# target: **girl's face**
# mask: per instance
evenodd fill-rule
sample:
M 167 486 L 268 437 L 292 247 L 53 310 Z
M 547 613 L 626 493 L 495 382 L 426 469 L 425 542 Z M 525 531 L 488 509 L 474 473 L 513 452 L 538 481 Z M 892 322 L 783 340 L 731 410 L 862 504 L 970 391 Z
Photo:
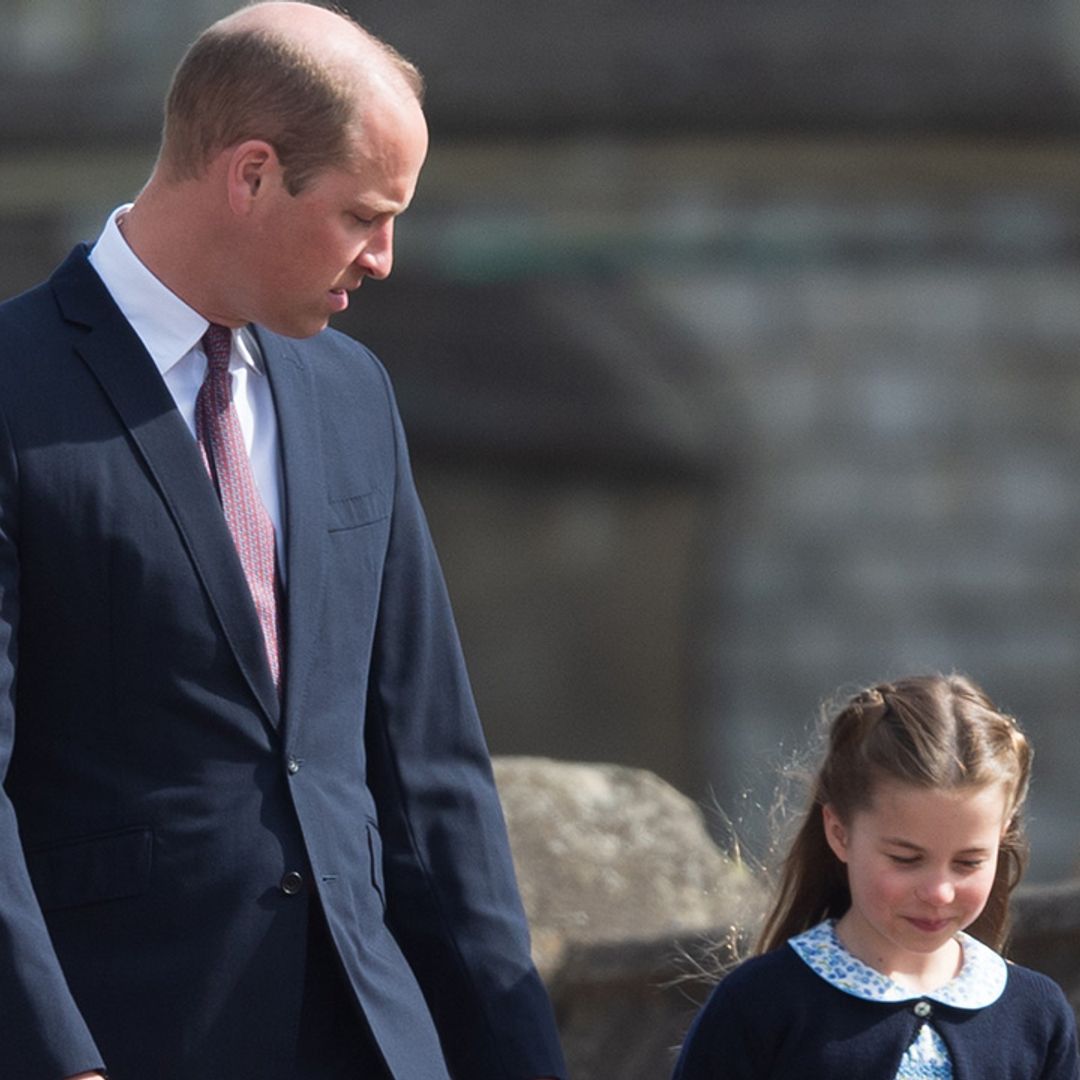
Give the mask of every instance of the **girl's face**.
M 994 880 L 1000 841 L 1006 824 L 1007 790 L 1003 783 L 955 790 L 932 790 L 888 780 L 878 783 L 870 809 L 855 812 L 845 824 L 829 805 L 823 809 L 826 838 L 835 855 L 846 865 L 852 904 L 837 926 L 840 939 L 853 954 L 880 972 L 924 990 L 948 981 L 955 973 L 961 954 L 953 935 L 976 920 L 987 900 Z

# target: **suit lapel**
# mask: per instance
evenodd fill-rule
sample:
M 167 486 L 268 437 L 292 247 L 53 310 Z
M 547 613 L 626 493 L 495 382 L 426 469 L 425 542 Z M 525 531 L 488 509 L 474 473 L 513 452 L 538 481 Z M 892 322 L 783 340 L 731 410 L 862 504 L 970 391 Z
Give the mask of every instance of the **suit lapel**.
M 89 332 L 74 345 L 112 403 L 144 459 L 179 530 L 232 649 L 251 688 L 272 726 L 278 726 L 280 708 L 266 659 L 262 635 L 238 557 L 196 445 L 155 365 L 86 260 L 85 249 L 77 249 L 53 278 L 54 289 L 65 318 L 88 327 Z
M 318 642 L 325 559 L 327 499 L 321 453 L 318 405 L 312 374 L 295 342 L 260 328 L 256 332 L 271 384 L 276 409 L 284 477 L 286 549 L 286 625 L 284 663 L 285 713 L 294 726 L 302 715 L 301 703 Z

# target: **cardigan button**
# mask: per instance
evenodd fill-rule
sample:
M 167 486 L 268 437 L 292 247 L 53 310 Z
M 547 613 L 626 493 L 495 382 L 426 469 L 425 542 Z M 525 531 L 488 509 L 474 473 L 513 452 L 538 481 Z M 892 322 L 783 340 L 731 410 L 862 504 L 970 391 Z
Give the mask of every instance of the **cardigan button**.
M 918 1017 L 924 1019 L 930 1016 L 932 1012 L 932 1007 L 930 1003 L 926 1001 L 919 1001 L 914 1005 L 913 1012 Z

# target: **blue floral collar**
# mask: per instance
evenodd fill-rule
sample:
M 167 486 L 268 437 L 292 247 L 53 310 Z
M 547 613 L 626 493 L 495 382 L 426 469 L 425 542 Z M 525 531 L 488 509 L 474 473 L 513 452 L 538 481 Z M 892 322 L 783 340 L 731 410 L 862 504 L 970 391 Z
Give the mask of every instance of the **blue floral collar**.
M 963 1009 L 980 1009 L 995 1002 L 1004 991 L 1008 976 L 1007 964 L 997 953 L 963 931 L 956 936 L 963 950 L 963 963 L 960 971 L 950 982 L 934 991 L 920 994 L 900 985 L 856 958 L 843 947 L 835 931 L 835 920 L 828 920 L 789 940 L 788 944 L 813 971 L 831 985 L 858 998 L 881 1002 L 898 1002 L 924 998 Z

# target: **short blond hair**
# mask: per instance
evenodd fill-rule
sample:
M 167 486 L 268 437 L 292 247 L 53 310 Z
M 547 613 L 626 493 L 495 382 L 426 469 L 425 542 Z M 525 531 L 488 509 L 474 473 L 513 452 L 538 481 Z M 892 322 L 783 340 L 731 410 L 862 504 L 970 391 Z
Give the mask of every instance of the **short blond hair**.
M 321 171 L 349 163 L 349 130 L 357 116 L 356 82 L 337 66 L 322 63 L 306 49 L 279 33 L 260 27 L 232 27 L 218 22 L 203 32 L 191 45 L 176 70 L 166 101 L 160 161 L 168 177 L 173 180 L 198 179 L 219 151 L 253 138 L 272 144 L 282 166 L 287 190 L 295 196 Z M 423 101 L 424 83 L 419 70 L 392 47 L 369 33 L 340 11 L 339 16 L 358 29 L 401 76 L 418 101 Z

